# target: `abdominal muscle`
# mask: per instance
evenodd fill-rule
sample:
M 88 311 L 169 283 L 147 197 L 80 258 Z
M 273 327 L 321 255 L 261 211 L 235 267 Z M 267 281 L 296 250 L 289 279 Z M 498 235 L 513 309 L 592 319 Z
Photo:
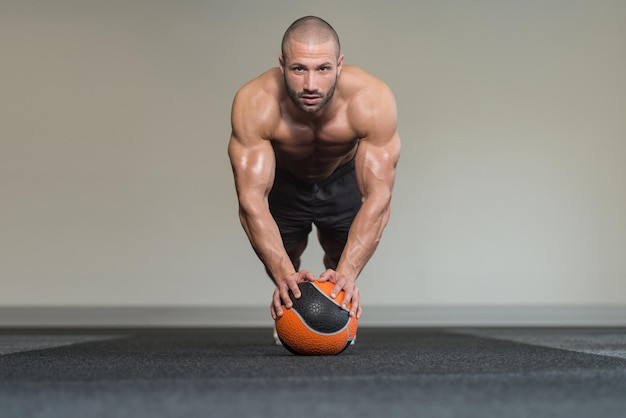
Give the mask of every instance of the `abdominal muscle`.
M 321 144 L 314 142 L 306 144 L 299 144 L 289 143 L 288 145 L 277 141 L 273 141 L 273 145 L 276 158 L 276 168 L 288 172 L 295 177 L 303 181 L 310 182 L 315 182 L 323 180 L 327 178 L 336 170 L 351 161 L 354 157 L 356 153 L 358 143 L 358 139 L 353 139 L 352 141 L 329 144 Z

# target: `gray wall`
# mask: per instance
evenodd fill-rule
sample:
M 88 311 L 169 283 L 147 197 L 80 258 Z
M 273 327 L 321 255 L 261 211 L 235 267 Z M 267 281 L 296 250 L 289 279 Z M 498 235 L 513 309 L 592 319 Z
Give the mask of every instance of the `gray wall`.
M 268 306 L 272 289 L 239 224 L 232 179 L 226 155 L 231 98 L 243 83 L 277 63 L 280 39 L 289 22 L 311 13 L 327 19 L 340 34 L 347 63 L 358 65 L 388 82 L 397 95 L 403 149 L 391 219 L 379 250 L 359 280 L 365 306 L 626 305 L 626 2 L 605 0 L 349 1 L 292 2 L 240 0 L 218 1 L 80 0 L 33 1 L 0 1 L 0 136 L 0 306 Z M 313 244 L 303 266 L 319 274 L 322 270 L 320 249 Z

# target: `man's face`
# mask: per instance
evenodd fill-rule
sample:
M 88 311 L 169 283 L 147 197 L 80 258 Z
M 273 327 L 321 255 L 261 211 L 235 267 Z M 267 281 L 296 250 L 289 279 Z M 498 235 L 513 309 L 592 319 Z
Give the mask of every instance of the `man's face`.
M 310 44 L 297 42 L 292 39 L 287 46 L 284 56 L 280 56 L 280 66 L 284 76 L 286 89 L 289 96 L 299 109 L 306 113 L 311 114 L 318 112 L 329 102 L 334 93 L 338 77 L 342 67 L 343 55 L 337 59 L 335 43 L 331 42 L 320 44 Z

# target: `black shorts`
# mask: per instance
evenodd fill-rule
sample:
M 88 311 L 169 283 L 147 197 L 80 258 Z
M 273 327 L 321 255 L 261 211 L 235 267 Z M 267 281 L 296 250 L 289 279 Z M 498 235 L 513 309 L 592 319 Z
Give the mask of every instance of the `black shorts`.
M 289 253 L 306 239 L 312 230 L 314 223 L 320 233 L 344 247 L 347 240 L 349 230 L 354 219 L 361 206 L 362 197 L 359 190 L 356 179 L 354 159 L 347 164 L 337 169 L 329 178 L 314 183 L 304 182 L 293 177 L 290 173 L 276 169 L 274 185 L 269 195 L 269 204 L 270 210 L 279 228 L 285 249 Z

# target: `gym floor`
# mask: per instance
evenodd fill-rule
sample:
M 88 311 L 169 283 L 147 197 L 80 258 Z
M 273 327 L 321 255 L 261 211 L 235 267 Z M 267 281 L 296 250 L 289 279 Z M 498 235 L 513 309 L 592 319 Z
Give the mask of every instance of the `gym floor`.
M 338 356 L 326 357 L 299 357 L 272 343 L 271 328 L 34 329 L 0 328 L 0 416 L 5 417 L 216 417 L 334 416 L 349 417 L 585 417 L 625 417 L 626 410 L 626 328 L 359 328 L 357 344 Z

